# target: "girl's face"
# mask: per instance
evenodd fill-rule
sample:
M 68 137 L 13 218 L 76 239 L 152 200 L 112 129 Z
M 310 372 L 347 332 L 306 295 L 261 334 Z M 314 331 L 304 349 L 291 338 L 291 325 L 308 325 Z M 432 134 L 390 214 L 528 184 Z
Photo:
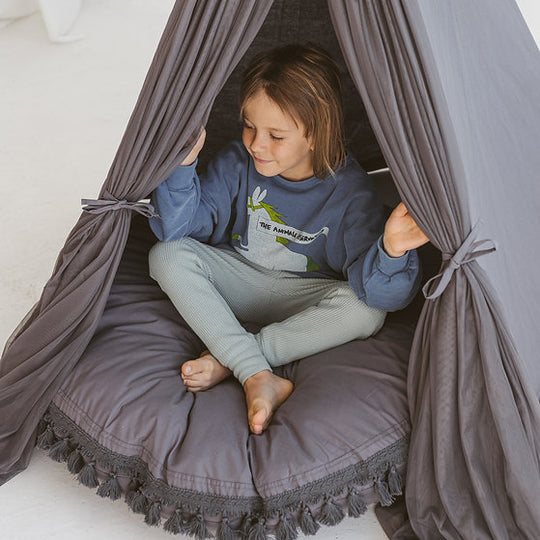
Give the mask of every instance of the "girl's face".
M 304 126 L 285 113 L 277 104 L 268 97 L 264 91 L 259 91 L 244 104 L 244 123 L 242 137 L 243 143 L 254 161 L 256 169 L 261 175 L 269 177 L 278 175 L 289 181 L 301 181 L 313 176 L 311 141 L 306 138 Z

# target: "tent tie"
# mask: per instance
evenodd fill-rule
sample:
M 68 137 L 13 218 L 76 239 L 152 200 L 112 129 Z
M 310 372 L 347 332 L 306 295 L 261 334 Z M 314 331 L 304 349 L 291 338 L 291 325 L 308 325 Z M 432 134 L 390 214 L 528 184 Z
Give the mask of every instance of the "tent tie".
M 125 200 L 120 200 L 116 198 L 108 192 L 105 192 L 103 199 L 82 199 L 80 204 L 84 205 L 82 209 L 84 211 L 93 214 L 101 214 L 110 211 L 114 211 L 124 209 L 132 210 L 144 216 L 149 218 L 158 216 L 152 204 L 142 201 L 137 201 L 133 202 Z
M 443 253 L 442 258 L 443 264 L 441 272 L 427 281 L 422 290 L 425 298 L 431 300 L 440 296 L 447 286 L 454 272 L 464 264 L 471 262 L 479 257 L 490 253 L 496 250 L 496 244 L 490 239 L 476 240 L 478 234 L 478 230 L 483 222 L 478 221 L 457 251 L 453 254 Z M 434 290 L 429 294 L 429 290 L 435 286 Z M 484 246 L 484 250 L 479 248 Z

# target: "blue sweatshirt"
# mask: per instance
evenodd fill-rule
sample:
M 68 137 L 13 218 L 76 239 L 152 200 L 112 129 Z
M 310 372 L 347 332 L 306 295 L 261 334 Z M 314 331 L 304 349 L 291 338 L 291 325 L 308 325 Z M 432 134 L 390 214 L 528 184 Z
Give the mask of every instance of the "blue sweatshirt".
M 279 176 L 265 177 L 257 173 L 251 157 L 240 142 L 234 142 L 221 151 L 209 165 L 206 175 L 199 177 L 193 165 L 180 167 L 153 192 L 152 202 L 159 216 L 150 219 L 151 228 L 161 241 L 171 241 L 188 236 L 217 247 L 235 250 L 248 259 L 266 268 L 289 271 L 302 276 L 347 280 L 360 299 L 370 306 L 387 311 L 402 309 L 411 301 L 418 289 L 420 281 L 420 267 L 416 251 L 411 251 L 398 258 L 390 258 L 382 249 L 382 235 L 384 224 L 382 206 L 371 179 L 353 158 L 349 156 L 346 165 L 337 171 L 336 177 L 329 175 L 323 180 L 314 177 L 301 181 L 289 181 Z

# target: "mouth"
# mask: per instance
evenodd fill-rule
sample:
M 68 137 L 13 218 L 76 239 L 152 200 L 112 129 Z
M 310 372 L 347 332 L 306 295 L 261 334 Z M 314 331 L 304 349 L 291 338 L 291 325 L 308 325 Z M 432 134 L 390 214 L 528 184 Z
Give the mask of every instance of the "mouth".
M 271 163 L 271 160 L 264 160 L 259 158 L 255 156 L 252 156 L 255 162 L 260 164 L 263 165 Z

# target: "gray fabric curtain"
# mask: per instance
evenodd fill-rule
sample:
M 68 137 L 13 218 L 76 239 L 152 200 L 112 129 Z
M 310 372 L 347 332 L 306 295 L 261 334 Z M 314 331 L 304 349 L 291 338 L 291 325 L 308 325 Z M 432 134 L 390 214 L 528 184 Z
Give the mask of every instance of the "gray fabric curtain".
M 0 364 L 0 483 L 4 483 L 27 466 L 34 444 L 37 424 L 65 377 L 77 362 L 92 336 L 107 299 L 109 290 L 126 242 L 133 210 L 149 215 L 153 209 L 136 202 L 147 196 L 178 166 L 207 118 L 214 99 L 230 73 L 257 33 L 271 6 L 272 1 L 230 0 L 223 2 L 202 2 L 195 0 L 179 0 L 174 7 L 123 138 L 97 202 L 85 201 L 87 206 L 68 238 L 40 300 L 9 340 Z
M 475 125 L 481 123 L 468 99 L 482 99 L 483 89 L 479 84 L 491 85 L 489 68 L 478 81 L 454 78 L 470 53 L 465 27 L 488 39 L 481 26 L 493 24 L 491 11 L 504 13 L 494 30 L 499 35 L 516 32 L 522 39 L 525 28 L 515 5 L 507 0 L 454 0 L 448 3 L 417 0 L 330 0 L 329 6 L 340 44 L 400 194 L 417 222 L 444 256 L 441 272 L 426 289 L 428 297 L 419 321 L 410 359 L 408 394 L 413 429 L 410 447 L 406 493 L 410 523 L 394 535 L 395 539 L 413 536 L 410 526 L 420 538 L 537 538 L 540 533 L 540 414 L 537 399 L 523 369 L 524 361 L 518 354 L 496 291 L 476 258 L 494 251 L 494 243 L 484 237 L 486 230 L 470 216 L 478 214 L 468 198 L 471 184 L 480 182 L 484 190 L 492 189 L 489 165 L 478 151 L 475 177 L 465 165 L 473 144 L 480 149 L 484 143 L 495 146 L 490 158 L 503 162 L 508 142 L 507 128 L 496 127 L 479 139 Z M 457 138 L 442 81 L 450 78 L 462 96 L 462 111 L 475 140 Z M 444 40 L 446 35 L 461 36 L 463 40 L 441 44 L 449 56 L 435 59 L 431 39 Z M 499 108 L 493 115 L 503 113 L 506 101 L 527 98 L 526 94 L 516 96 L 513 89 L 500 87 Z M 538 140 L 537 131 L 512 134 L 517 138 Z M 505 208 L 502 198 L 499 205 L 517 216 L 522 208 Z M 490 47 L 480 39 L 476 47 Z M 424 14 L 429 8 L 433 17 L 428 20 Z M 498 62 L 486 53 L 487 61 Z M 526 61 L 516 55 L 514 62 Z

